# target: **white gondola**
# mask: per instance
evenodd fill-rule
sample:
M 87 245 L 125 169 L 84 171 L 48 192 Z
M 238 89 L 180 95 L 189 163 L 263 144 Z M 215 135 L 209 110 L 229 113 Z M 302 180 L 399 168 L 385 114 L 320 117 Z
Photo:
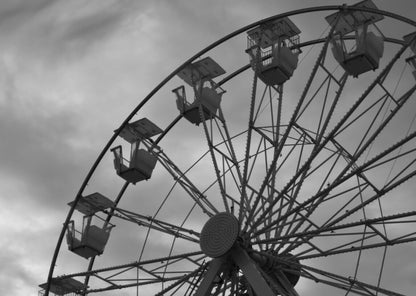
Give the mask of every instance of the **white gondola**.
M 88 259 L 95 256 L 100 255 L 104 252 L 105 247 L 109 238 L 111 230 L 114 225 L 106 223 L 101 227 L 91 224 L 92 216 L 85 216 L 84 219 L 83 226 L 81 232 L 75 229 L 74 221 L 71 221 L 68 226 L 67 233 L 66 237 L 69 250 L 84 258 Z
M 257 72 L 258 76 L 265 84 L 270 86 L 282 84 L 291 78 L 298 64 L 298 56 L 300 52 L 297 46 L 299 41 L 299 37 L 300 31 L 292 21 L 286 17 L 259 26 L 247 32 L 247 37 L 248 47 L 246 51 L 250 56 L 251 67 Z
M 157 157 L 153 154 L 145 149 L 139 148 L 141 142 L 163 132 L 162 130 L 152 122 L 146 118 L 143 118 L 128 124 L 120 131 L 119 136 L 129 143 L 131 144 L 130 155 L 130 159 L 125 159 L 123 156 L 122 146 L 120 145 L 111 149 L 114 155 L 114 159 L 113 162 L 116 173 L 122 178 L 128 182 L 135 184 L 141 181 L 150 179 L 157 162 Z
M 326 19 L 330 25 L 335 25 L 333 36 L 331 40 L 333 56 L 349 75 L 355 77 L 371 70 L 375 70 L 379 67 L 379 63 L 384 51 L 384 38 L 373 24 L 383 19 L 382 15 L 352 11 L 341 15 L 338 13 L 330 15 Z M 372 1 L 367 0 L 359 3 L 353 6 L 377 9 Z
M 356 77 L 361 74 L 378 68 L 380 59 L 383 55 L 384 45 L 383 36 L 378 36 L 373 32 L 368 32 L 366 25 L 361 32 L 357 31 L 355 39 L 356 42 L 355 49 L 350 51 L 346 50 L 345 42 L 341 36 L 335 36 L 332 40 L 332 50 L 334 57 L 349 75 Z
M 130 183 L 135 184 L 141 181 L 150 179 L 157 162 L 157 158 L 149 152 L 143 149 L 138 149 L 132 154 L 132 158 L 129 161 L 123 158 L 122 147 L 118 146 L 111 150 L 114 154 L 114 167 L 118 175 Z
M 187 100 L 186 95 L 185 86 L 180 86 L 172 90 L 176 96 L 176 105 L 181 114 L 189 121 L 194 124 L 199 125 L 204 120 L 208 120 L 214 118 L 219 110 L 222 96 L 226 92 L 221 88 L 212 79 L 225 73 L 224 69 L 220 66 L 210 57 L 206 57 L 206 58 L 191 64 L 186 67 L 179 72 L 178 76 L 194 89 L 194 100 L 191 102 Z M 202 118 L 199 109 L 200 105 L 203 113 Z
M 215 117 L 220 106 L 222 94 L 225 92 L 220 88 L 210 87 L 206 86 L 202 88 L 199 95 L 195 98 L 193 102 L 189 102 L 186 98 L 185 87 L 181 86 L 173 90 L 177 97 L 176 102 L 177 107 L 181 114 L 183 114 L 186 119 L 192 123 L 198 125 L 202 122 L 199 110 L 199 106 L 201 105 L 203 114 L 203 118 L 206 120 L 211 119 Z

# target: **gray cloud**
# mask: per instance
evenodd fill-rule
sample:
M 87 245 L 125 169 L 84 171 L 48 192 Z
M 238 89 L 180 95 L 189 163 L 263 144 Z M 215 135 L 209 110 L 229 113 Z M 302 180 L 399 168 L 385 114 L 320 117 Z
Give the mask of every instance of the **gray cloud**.
M 0 14 L 7 15 L 0 23 L 0 30 L 8 41 L 0 44 L 0 61 L 2 65 L 0 76 L 0 133 L 3 137 L 0 147 L 1 174 L 20 180 L 40 202 L 53 207 L 58 207 L 72 199 L 88 168 L 84 163 L 92 163 L 98 149 L 87 150 L 94 145 L 85 141 L 86 137 L 93 141 L 98 133 L 90 136 L 84 134 L 88 127 L 97 123 L 97 116 L 91 117 L 90 108 L 83 104 L 82 109 L 78 108 L 80 102 L 94 104 L 94 97 L 89 97 L 88 83 L 91 79 L 91 85 L 99 84 L 103 81 L 87 77 L 83 81 L 72 75 L 88 75 L 84 73 L 74 73 L 68 59 L 80 59 L 99 43 L 104 43 L 118 30 L 123 27 L 122 23 L 128 20 L 129 14 L 134 13 L 138 2 L 130 1 L 117 2 L 109 1 L 86 4 L 80 1 L 33 1 L 30 6 L 20 2 L 5 2 L 0 4 Z M 66 87 L 67 79 L 76 88 Z M 85 142 L 78 148 L 77 143 Z M 81 86 L 78 81 L 86 84 Z
M 6 295 L 10 293 L 10 291 L 19 291 L 23 287 L 32 286 L 36 281 L 33 275 L 19 259 L 23 255 L 13 251 L 9 248 L 4 248 L 4 246 L 0 246 L 2 250 L 0 257 L 0 292 L 2 295 Z
M 128 22 L 141 6 L 135 1 L 124 1 L 118 2 L 109 0 L 109 1 L 94 1 L 86 3 L 82 1 L 38 1 L 28 6 L 24 0 L 17 3 L 6 2 L 0 9 L 0 15 L 6 15 L 0 23 L 0 31 L 8 42 L 3 43 L 2 47 L 9 48 L 17 53 L 43 59 L 49 63 L 53 61 L 79 59 L 92 50 L 100 50 L 95 46 L 123 28 L 123 23 Z
M 5 295 L 12 293 L 15 295 L 35 295 L 39 283 L 45 280 L 45 275 L 38 272 L 47 267 L 53 246 L 44 243 L 53 239 L 56 234 L 55 229 L 51 228 L 51 224 L 47 225 L 44 224 L 45 220 L 41 217 L 37 217 L 33 215 L 28 215 L 27 219 L 19 218 L 23 220 L 9 220 L 10 226 L 6 227 L 4 224 L 0 227 L 2 235 L 0 239 L 0 248 L 2 251 L 0 255 L 0 294 Z M 18 201 L 15 199 L 9 201 L 7 211 L 1 211 L 2 218 L 8 218 L 13 217 L 13 211 L 21 212 L 27 208 L 25 207 L 32 203 L 27 201 L 26 205 L 17 205 Z M 43 212 L 36 208 L 32 208 L 37 212 Z
M 10 28 L 14 26 L 24 25 L 24 20 L 32 17 L 40 12 L 44 9 L 56 2 L 57 1 L 51 0 L 35 0 L 28 2 L 24 0 L 5 0 L 0 3 L 0 26 L 5 26 Z
M 15 178 L 24 184 L 38 198 L 40 203 L 44 203 L 49 206 L 58 204 L 62 206 L 62 195 L 66 195 L 65 199 L 69 199 L 69 185 L 75 180 L 80 180 L 79 174 L 87 152 L 82 153 L 69 146 L 66 141 L 75 137 L 80 128 L 77 122 L 79 115 L 75 110 L 69 110 L 55 111 L 44 103 L 41 97 L 35 97 L 40 94 L 31 94 L 36 98 L 26 97 L 28 95 L 18 91 L 12 85 L 16 82 L 9 76 L 6 80 L 4 98 L 5 104 L 1 104 L 0 113 L 0 133 L 3 137 L 0 147 L 0 161 L 2 165 L 0 169 L 1 174 L 11 178 Z

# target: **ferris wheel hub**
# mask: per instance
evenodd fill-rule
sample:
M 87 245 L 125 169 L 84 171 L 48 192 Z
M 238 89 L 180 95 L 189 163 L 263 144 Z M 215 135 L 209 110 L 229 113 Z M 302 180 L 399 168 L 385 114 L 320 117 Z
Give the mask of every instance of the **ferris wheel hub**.
M 237 219 L 231 214 L 223 212 L 225 213 L 220 213 L 210 218 L 206 223 L 203 228 L 201 232 L 200 241 L 200 245 L 202 252 L 208 256 L 213 258 L 217 258 L 222 256 L 226 254 L 233 246 L 238 238 L 239 232 L 239 224 Z

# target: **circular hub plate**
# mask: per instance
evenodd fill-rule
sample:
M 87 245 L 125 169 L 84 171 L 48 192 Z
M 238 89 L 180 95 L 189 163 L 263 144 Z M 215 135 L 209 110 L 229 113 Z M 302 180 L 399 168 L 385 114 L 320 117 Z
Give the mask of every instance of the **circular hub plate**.
M 201 233 L 200 240 L 200 246 L 202 251 L 208 256 L 214 258 L 220 257 L 227 253 L 231 248 L 234 244 L 238 236 L 239 232 L 239 226 L 238 221 L 233 215 L 226 213 L 220 213 L 210 218 L 204 226 Z

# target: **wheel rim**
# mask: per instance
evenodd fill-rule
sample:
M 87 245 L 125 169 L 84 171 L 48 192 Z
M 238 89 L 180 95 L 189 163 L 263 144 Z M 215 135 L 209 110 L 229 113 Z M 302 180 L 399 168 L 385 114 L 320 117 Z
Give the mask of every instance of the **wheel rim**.
M 354 102 L 346 105 L 345 96 L 357 83 L 349 85 L 351 79 L 339 73 L 337 79 L 331 77 L 319 63 L 319 52 L 310 71 L 310 80 L 304 80 L 300 97 L 303 102 L 284 107 L 286 94 L 284 89 L 264 86 L 254 74 L 248 75 L 244 72 L 230 80 L 225 85 L 241 80 L 247 81 L 244 75 L 250 76 L 253 84 L 246 93 L 255 103 L 252 109 L 252 127 L 239 130 L 227 120 L 239 122 L 239 118 L 228 117 L 224 106 L 224 114 L 210 121 L 203 121 L 197 133 L 208 143 L 209 149 L 188 162 L 170 155 L 161 145 L 172 142 L 168 132 L 154 150 L 159 162 L 158 166 L 164 168 L 177 179 L 172 187 L 174 193 L 164 194 L 159 202 L 163 207 L 152 204 L 146 213 L 126 210 L 120 206 L 112 214 L 120 219 L 148 227 L 136 266 L 136 282 L 124 286 L 157 286 L 153 293 L 202 293 L 199 286 L 216 265 L 199 250 L 199 232 L 210 217 L 224 210 L 235 216 L 240 224 L 240 235 L 237 243 L 241 249 L 240 259 L 225 260 L 227 267 L 219 263 L 217 272 L 210 283 L 210 289 L 229 293 L 248 292 L 250 281 L 241 276 L 240 260 L 246 255 L 258 266 L 263 261 L 283 266 L 278 270 L 284 274 L 300 273 L 301 279 L 311 279 L 327 286 L 345 290 L 352 295 L 371 292 L 388 293 L 379 286 L 384 267 L 385 254 L 390 245 L 414 241 L 412 231 L 389 235 L 397 230 L 392 226 L 405 221 L 410 224 L 415 212 L 400 210 L 384 215 L 381 199 L 413 176 L 415 171 L 413 163 L 414 126 L 409 125 L 393 139 L 383 140 L 401 125 L 400 114 L 411 103 L 414 81 L 390 97 L 394 89 L 379 96 L 380 87 L 384 90 L 385 75 L 395 75 L 388 67 L 389 58 L 371 77 Z M 354 253 L 355 262 L 348 271 L 311 266 L 304 262 Z M 369 281 L 360 275 L 366 251 L 374 248 L 380 250 L 378 274 Z M 190 206 L 182 212 L 179 221 L 168 215 L 171 200 L 181 205 L 175 192 L 190 187 L 192 192 L 186 192 Z M 164 256 L 151 251 L 160 233 L 171 239 Z M 215 169 L 207 182 L 199 182 L 200 174 L 195 172 L 208 164 Z M 276 287 L 270 288 L 274 293 L 287 294 L 294 293 L 282 277 Z M 174 119 L 172 125 L 172 138 L 177 135 L 174 130 L 191 124 L 183 120 L 178 125 Z M 113 284 L 87 290 L 93 292 L 119 288 Z M 210 257 L 235 256 L 228 246 L 220 255 Z M 131 195 L 122 184 L 119 197 Z M 76 275 L 99 275 L 98 271 L 77 273 Z M 374 176 L 381 173 L 388 175 L 382 182 Z M 179 240 L 194 244 L 195 248 L 191 250 Z M 264 271 L 262 276 L 269 285 L 272 281 Z M 322 57 L 330 55 L 323 44 Z M 317 102 L 322 106 L 321 111 L 312 108 Z M 179 171 L 174 172 L 181 160 L 184 164 Z M 137 184 L 138 188 L 150 187 L 152 180 L 147 185 Z M 238 206 L 245 203 L 250 204 L 253 209 Z M 352 134 L 359 134 L 354 141 L 348 139 Z M 318 123 L 309 120 L 318 114 Z M 139 108 L 142 114 L 146 114 L 145 106 Z M 177 277 L 170 276 L 171 271 L 177 272 Z M 149 213 L 155 213 L 151 219 L 146 218 Z M 155 142 L 146 142 L 150 149 Z M 203 203 L 205 194 L 210 203 Z M 378 88 L 377 92 L 371 89 L 372 84 Z M 286 256 L 294 256 L 295 260 L 288 260 Z M 178 250 L 188 250 L 180 255 Z M 144 273 L 154 279 L 144 278 Z M 291 87 L 290 80 L 284 87 Z M 156 119 L 168 126 L 161 118 Z M 92 259 L 89 269 L 94 268 Z M 313 87 L 319 95 L 314 95 Z M 109 157 L 104 157 L 108 165 Z M 192 262 L 187 267 L 184 262 Z M 204 215 L 203 219 L 194 216 Z

